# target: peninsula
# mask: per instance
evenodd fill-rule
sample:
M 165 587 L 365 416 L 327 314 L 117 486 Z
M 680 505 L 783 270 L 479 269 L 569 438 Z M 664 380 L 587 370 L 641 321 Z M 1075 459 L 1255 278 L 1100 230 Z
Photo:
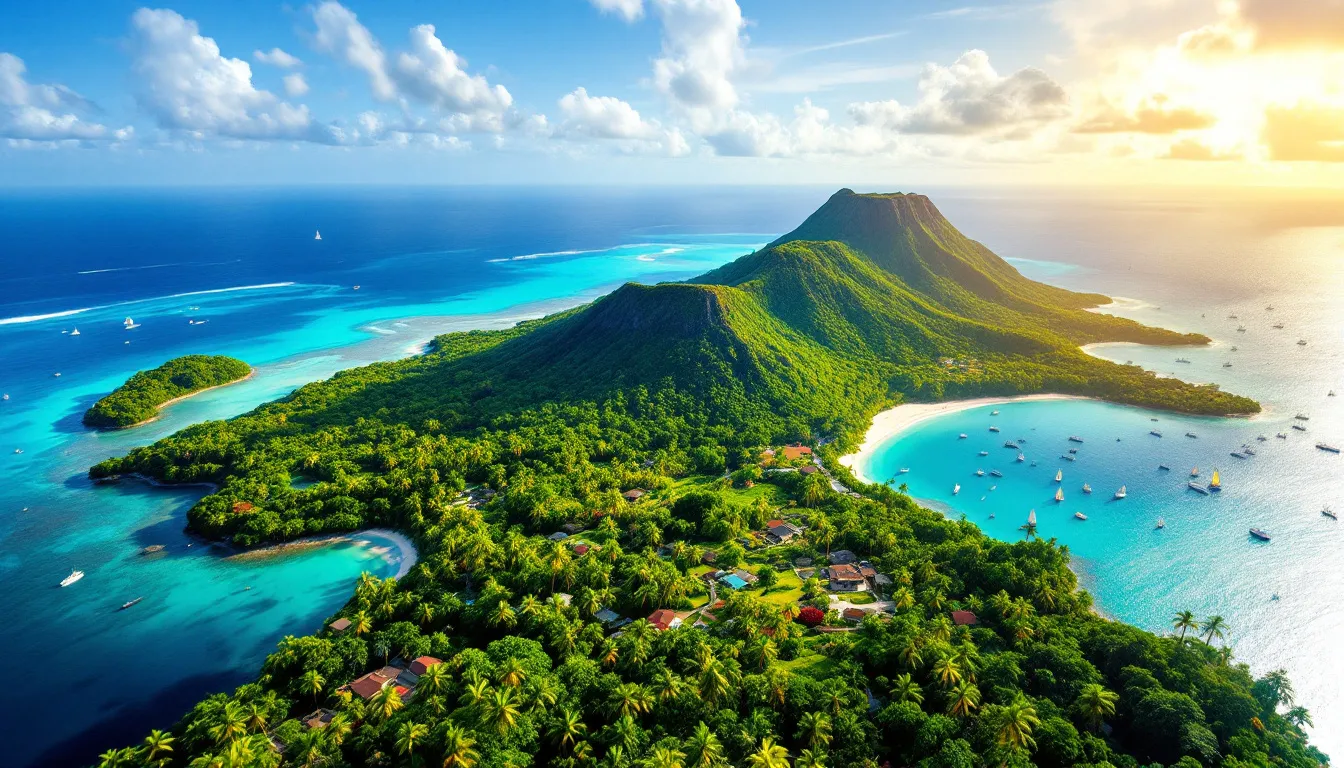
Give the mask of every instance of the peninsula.
M 246 378 L 251 374 L 251 369 L 245 362 L 226 356 L 187 355 L 173 359 L 154 369 L 137 372 L 121 386 L 95 403 L 83 416 L 83 424 L 99 429 L 119 429 L 137 426 L 155 418 L 160 408 L 176 401 L 212 388 L 236 382 Z
M 362 579 L 349 603 L 314 636 L 284 638 L 256 682 L 202 701 L 168 733 L 108 754 L 147 761 L 154 743 L 173 738 L 170 764 L 535 766 L 920 765 L 1269 765 L 1314 768 L 1328 761 L 1307 739 L 1283 675 L 1259 677 L 1197 634 L 1160 636 L 1097 616 L 1068 566 L 1070 554 L 1050 541 L 999 542 L 883 486 L 860 484 L 836 460 L 861 442 L 874 414 L 899 402 L 1056 392 L 1200 414 L 1250 414 L 1253 400 L 1089 357 L 1078 345 L 1104 340 L 1183 345 L 1208 341 L 1088 311 L 1108 299 L 1029 281 L 983 246 L 961 235 L 923 195 L 859 195 L 842 189 L 798 229 L 765 248 L 685 284 L 626 285 L 589 305 L 507 329 L 446 334 L 423 356 L 349 370 L 230 420 L 201 424 L 91 469 L 94 478 L 137 472 L 165 481 L 218 483 L 187 515 L 192 530 L 247 546 L 380 526 L 411 535 L 422 559 L 402 580 Z

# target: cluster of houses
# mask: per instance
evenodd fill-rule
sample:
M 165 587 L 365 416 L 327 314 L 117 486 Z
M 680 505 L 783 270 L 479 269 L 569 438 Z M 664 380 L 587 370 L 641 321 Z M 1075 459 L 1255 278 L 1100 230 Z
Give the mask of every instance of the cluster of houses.
M 940 358 L 938 363 L 946 369 L 951 370 L 958 370 L 965 373 L 980 372 L 979 361 L 974 358 Z
M 336 693 L 348 693 L 368 702 L 386 688 L 393 687 L 404 703 L 409 703 L 413 698 L 418 680 L 431 667 L 443 663 L 440 659 L 427 655 L 416 658 L 406 665 L 401 659 L 395 659 L 379 669 L 369 672 L 338 688 Z M 320 729 L 329 724 L 334 713 L 331 709 L 320 708 L 300 719 L 306 729 Z M 333 631 L 339 633 L 349 629 L 350 621 L 342 616 L 327 626 Z
M 877 573 L 869 561 L 864 560 L 860 561 L 854 553 L 848 550 L 838 550 L 830 554 L 830 565 L 823 570 L 828 582 L 828 589 L 833 592 L 856 592 L 872 590 L 878 587 L 890 585 L 892 581 L 889 576 Z

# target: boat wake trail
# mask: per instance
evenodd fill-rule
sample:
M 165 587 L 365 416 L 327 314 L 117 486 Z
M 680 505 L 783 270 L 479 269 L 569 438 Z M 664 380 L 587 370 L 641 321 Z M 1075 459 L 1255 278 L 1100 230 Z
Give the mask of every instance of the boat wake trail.
M 170 299 L 244 291 L 259 290 L 291 287 L 297 285 L 294 281 L 263 284 L 194 291 L 172 294 L 164 296 L 140 299 L 37 315 L 21 316 L 0 319 L 0 325 L 25 324 L 86 313 L 92 311 L 142 304 Z

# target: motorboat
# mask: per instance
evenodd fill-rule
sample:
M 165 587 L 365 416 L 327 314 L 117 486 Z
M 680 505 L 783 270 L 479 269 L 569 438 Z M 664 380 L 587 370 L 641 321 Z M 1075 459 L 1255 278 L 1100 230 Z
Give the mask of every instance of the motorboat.
M 1076 461 L 1076 456 L 1069 454 L 1063 454 L 1060 458 L 1064 460 L 1072 462 Z
M 1300 339 L 1297 341 L 1297 345 L 1302 346 L 1306 346 L 1308 342 L 1304 339 Z
M 1074 513 L 1074 518 L 1084 522 L 1088 519 L 1086 515 L 1080 511 Z
M 999 415 L 1000 411 L 998 410 L 993 410 L 990 415 L 995 416 Z
M 1077 436 L 1069 436 L 1068 439 L 1069 442 L 1082 443 L 1085 441 L 1082 438 Z
M 898 474 L 905 474 L 909 472 L 911 470 L 908 468 L 901 468 L 898 470 Z
M 954 494 L 952 495 L 957 495 L 962 487 L 958 484 L 955 484 L 952 493 Z
M 968 435 L 966 433 L 963 433 L 959 434 L 959 439 L 967 439 Z
M 1297 424 L 1293 424 L 1292 429 L 1303 432 L 1307 431 L 1307 427 Z
M 1165 529 L 1165 522 L 1164 518 L 1158 518 L 1156 525 L 1156 529 Z
M 1294 419 L 1302 421 L 1307 421 L 1311 418 L 1309 416 L 1303 413 L 1299 412 L 1300 413 L 1295 414 Z
M 1192 361 L 1186 358 L 1181 357 L 1183 358 L 1178 358 L 1174 361 L 1177 363 L 1181 363 L 1188 364 Z
M 1265 442 L 1269 439 L 1264 435 L 1260 435 L 1255 439 L 1259 442 Z
M 988 456 L 988 451 L 981 450 L 978 455 L 983 457 L 984 456 Z
M 60 583 L 60 587 L 66 587 L 84 578 L 85 574 L 82 570 L 72 569 L 71 574 L 63 579 Z
M 1084 483 L 1082 486 L 1082 491 L 1087 494 L 1092 493 L 1092 489 L 1089 483 Z
M 991 476 L 1000 478 L 1003 477 L 1002 473 L 996 469 L 992 469 L 989 473 Z
M 1210 491 L 1205 487 L 1193 481 L 1188 483 L 1188 488 L 1204 495 L 1210 495 Z
M 1162 433 L 1155 429 L 1154 430 L 1150 430 L 1149 434 L 1153 436 L 1161 438 L 1162 437 Z
M 1127 494 L 1126 486 L 1122 485 L 1114 494 L 1114 499 L 1119 500 L 1126 498 Z
M 1170 467 L 1164 464 L 1159 464 L 1158 469 L 1160 471 L 1170 471 Z
M 1192 432 L 1188 432 L 1184 435 L 1189 438 L 1193 438 L 1197 439 L 1197 435 Z
M 1283 323 L 1281 322 L 1274 324 L 1272 327 L 1276 329 L 1282 329 L 1285 327 Z
M 1246 454 L 1238 451 L 1230 452 L 1230 455 L 1235 458 L 1244 459 L 1248 458 Z
M 1233 365 L 1230 361 L 1222 364 L 1223 369 L 1224 368 L 1229 368 L 1233 367 Z
M 1020 463 L 1025 461 L 1025 457 L 1023 454 L 1019 453 L 1016 458 L 1016 461 Z
M 1323 442 L 1315 444 L 1317 448 L 1324 451 L 1334 453 L 1341 453 L 1341 448 Z
M 125 603 L 121 606 L 120 610 L 125 610 L 130 608 L 142 601 L 145 598 L 141 597 L 138 597 L 134 599 Z
M 1253 527 L 1249 529 L 1250 535 L 1262 541 L 1270 541 L 1271 539 L 1270 533 L 1262 529 Z
M 1070 448 L 1069 450 L 1068 448 L 1068 454 L 1077 454 L 1077 449 Z
M 1007 441 L 1003 444 L 1003 448 L 1016 450 L 1020 449 L 1020 445 L 1018 443 L 1011 441 Z
M 1276 432 L 1276 437 L 1280 439 L 1287 439 L 1287 433 L 1282 432 L 1278 432 L 1277 434 Z
M 996 426 L 992 426 L 992 425 L 988 428 L 990 432 L 992 432 L 996 433 L 1000 432 L 1000 429 Z
M 974 474 L 978 477 L 982 477 L 985 475 L 985 471 L 982 469 L 977 469 Z
M 1321 510 L 1321 514 L 1335 520 L 1339 520 L 1337 515 L 1328 505 Z

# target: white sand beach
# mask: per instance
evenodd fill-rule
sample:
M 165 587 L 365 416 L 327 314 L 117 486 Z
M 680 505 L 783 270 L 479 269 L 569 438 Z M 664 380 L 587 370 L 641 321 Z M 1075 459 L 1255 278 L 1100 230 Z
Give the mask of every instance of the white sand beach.
M 1052 394 L 1035 394 L 1013 397 L 991 397 L 933 403 L 917 403 L 903 404 L 881 412 L 875 416 L 862 444 L 856 452 L 840 458 L 840 463 L 849 468 L 859 480 L 869 483 L 876 482 L 863 474 L 862 468 L 877 447 L 895 436 L 917 424 L 932 418 L 978 407 L 1027 401 L 1089 399 L 1079 396 Z
M 418 561 L 418 552 L 412 541 L 404 535 L 389 529 L 371 529 L 348 536 L 351 540 L 362 545 L 371 546 L 373 551 L 388 557 L 397 556 L 391 549 L 377 545 L 362 536 L 373 535 L 393 541 L 400 554 L 400 561 L 398 570 L 394 577 L 399 579 L 405 577 Z

